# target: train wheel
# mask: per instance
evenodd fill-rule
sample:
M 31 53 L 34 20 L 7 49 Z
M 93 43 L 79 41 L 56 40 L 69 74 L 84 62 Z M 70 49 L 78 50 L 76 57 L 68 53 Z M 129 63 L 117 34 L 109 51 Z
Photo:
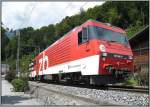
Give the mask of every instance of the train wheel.
M 57 83 L 61 82 L 59 80 L 59 76 L 57 75 L 53 75 L 52 77 L 52 81 Z
M 40 81 L 42 82 L 46 81 L 44 79 L 44 75 L 43 75 L 41 76 L 40 77 Z
M 90 76 L 86 76 L 85 78 L 84 76 L 84 82 L 85 86 L 90 86 Z

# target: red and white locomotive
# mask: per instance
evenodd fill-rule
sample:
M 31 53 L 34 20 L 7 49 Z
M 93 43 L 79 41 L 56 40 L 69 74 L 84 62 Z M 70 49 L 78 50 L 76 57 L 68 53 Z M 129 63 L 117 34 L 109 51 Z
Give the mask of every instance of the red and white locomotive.
M 133 56 L 125 31 L 120 28 L 112 26 L 108 24 L 99 22 L 92 20 L 88 20 L 83 24 L 75 28 L 69 32 L 50 46 L 38 55 L 37 55 L 33 61 L 30 65 L 30 69 L 31 71 L 29 77 L 32 79 L 46 80 L 46 79 L 54 81 L 59 81 L 64 80 L 70 82 L 84 82 L 87 84 L 105 84 L 109 83 L 116 82 L 121 78 L 122 78 L 133 71 Z

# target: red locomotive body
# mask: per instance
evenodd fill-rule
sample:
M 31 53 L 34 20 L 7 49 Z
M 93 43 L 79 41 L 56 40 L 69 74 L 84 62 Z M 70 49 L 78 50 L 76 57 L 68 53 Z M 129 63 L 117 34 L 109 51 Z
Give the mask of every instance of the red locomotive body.
M 88 82 L 92 84 L 103 84 L 108 83 L 113 81 L 111 80 L 116 80 L 116 78 L 125 76 L 125 74 L 130 73 L 133 71 L 133 55 L 131 49 L 124 31 L 120 28 L 116 27 L 103 23 L 91 20 L 89 20 L 80 26 L 75 28 L 69 32 L 64 36 L 58 40 L 42 52 L 34 59 L 34 68 L 30 75 L 31 78 L 37 78 L 44 79 L 48 78 L 48 79 L 60 81 L 60 80 L 79 81 L 84 81 Z

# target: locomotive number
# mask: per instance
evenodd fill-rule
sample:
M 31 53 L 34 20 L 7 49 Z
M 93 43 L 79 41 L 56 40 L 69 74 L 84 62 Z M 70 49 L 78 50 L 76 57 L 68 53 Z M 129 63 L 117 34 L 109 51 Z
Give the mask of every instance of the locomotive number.
M 44 56 L 43 58 L 39 59 L 39 71 L 46 70 L 48 67 L 48 56 Z M 46 63 L 46 67 L 45 65 Z

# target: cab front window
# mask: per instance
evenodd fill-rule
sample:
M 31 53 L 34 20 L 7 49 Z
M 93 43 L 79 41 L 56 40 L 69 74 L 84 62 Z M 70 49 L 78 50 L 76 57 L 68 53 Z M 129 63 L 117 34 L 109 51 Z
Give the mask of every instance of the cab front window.
M 104 40 L 111 42 L 117 42 L 123 44 L 128 45 L 128 40 L 125 34 L 123 33 L 121 33 L 110 30 L 107 29 L 94 26 L 90 26 L 88 27 L 89 31 L 88 29 L 89 33 L 88 31 L 89 37 L 90 39 L 94 38 Z

